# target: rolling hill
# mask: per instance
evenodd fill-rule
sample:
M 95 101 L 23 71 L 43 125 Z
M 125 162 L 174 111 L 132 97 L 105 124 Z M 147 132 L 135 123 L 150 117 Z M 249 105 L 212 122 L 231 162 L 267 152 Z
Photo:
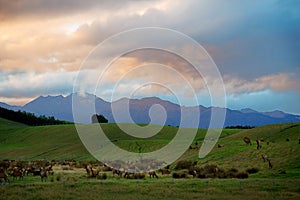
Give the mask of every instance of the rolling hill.
M 218 142 L 222 147 L 218 149 L 217 144 L 210 153 L 204 158 L 199 160 L 198 155 L 198 150 L 193 149 L 189 149 L 183 154 L 179 160 L 198 160 L 198 165 L 215 164 L 225 169 L 235 168 L 243 170 L 248 168 L 255 167 L 259 169 L 259 173 L 252 175 L 257 177 L 274 176 L 280 176 L 300 177 L 300 144 L 297 143 L 300 136 L 300 123 L 286 123 L 284 124 L 279 124 L 263 126 L 248 130 L 228 129 L 224 129 Z M 17 123 L 8 120 L 0 119 L 0 159 L 33 160 L 41 159 L 54 160 L 68 160 L 72 159 L 79 160 L 93 160 L 94 158 L 90 155 L 82 144 L 78 136 L 73 124 L 48 126 L 32 127 Z M 156 135 L 151 138 L 143 139 L 138 139 L 126 134 L 118 128 L 116 124 L 102 124 L 102 128 L 109 138 L 118 146 L 129 151 L 136 152 L 149 152 L 160 148 L 168 143 L 174 136 L 179 128 L 166 126 Z M 255 138 L 263 138 L 271 142 L 268 146 L 264 141 L 262 149 L 256 150 Z M 206 132 L 206 129 L 199 129 L 194 141 L 196 141 L 200 144 L 202 143 Z M 275 167 L 271 170 L 268 169 L 268 165 L 262 161 L 261 154 L 266 154 Z M 254 141 L 252 145 L 246 145 L 242 139 L 244 136 L 248 136 Z M 280 174 L 283 170 L 287 174 Z M 285 141 L 288 137 L 289 141 Z

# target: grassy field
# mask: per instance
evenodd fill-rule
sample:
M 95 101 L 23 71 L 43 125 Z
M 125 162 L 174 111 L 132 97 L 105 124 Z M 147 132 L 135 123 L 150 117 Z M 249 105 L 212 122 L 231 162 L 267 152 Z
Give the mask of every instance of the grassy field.
M 123 178 L 119 179 L 110 172 L 105 172 L 108 176 L 107 180 L 87 179 L 84 168 L 71 168 L 64 166 L 54 166 L 55 175 L 49 176 L 47 182 L 41 182 L 39 177 L 30 176 L 25 176 L 23 180 L 11 180 L 10 184 L 0 186 L 0 199 L 12 200 L 25 199 L 300 199 L 300 180 L 289 178 L 284 179 L 272 178 L 229 179 L 199 179 L 190 177 L 186 179 L 172 179 L 170 175 L 159 176 L 159 179 L 151 179 L 147 176 L 145 180 L 129 180 Z
M 13 180 L 10 184 L 0 186 L 0 199 L 242 199 L 300 199 L 300 146 L 297 141 L 300 136 L 300 123 L 281 124 L 264 126 L 248 130 L 224 129 L 217 144 L 222 144 L 221 148 L 215 146 L 208 156 L 202 159 L 198 158 L 198 149 L 188 149 L 178 160 L 198 160 L 198 166 L 204 166 L 208 164 L 215 164 L 225 170 L 233 168 L 243 171 L 252 167 L 259 169 L 258 173 L 250 174 L 248 179 L 220 179 L 215 178 L 204 179 L 192 178 L 176 180 L 169 175 L 159 176 L 159 180 L 151 179 L 147 176 L 145 180 L 128 180 L 123 178 L 119 179 L 108 172 L 108 180 L 87 179 L 83 168 L 66 169 L 61 166 L 54 166 L 54 177 L 48 177 L 47 183 L 41 183 L 39 177 L 27 176 L 22 180 Z M 94 160 L 82 144 L 73 124 L 66 125 L 31 127 L 0 118 L 0 160 L 6 159 L 23 160 L 27 161 L 40 159 L 53 160 L 69 160 L 74 159 L 78 161 Z M 157 135 L 147 139 L 138 139 L 127 135 L 114 124 L 103 124 L 102 127 L 106 134 L 115 144 L 124 149 L 135 152 L 149 152 L 168 144 L 179 128 L 173 127 L 164 127 Z M 199 129 L 194 140 L 201 144 L 206 133 L 205 129 Z M 264 141 L 260 150 L 256 149 L 255 139 L 262 138 L 271 142 L 268 146 Z M 273 164 L 273 169 L 269 169 L 267 164 L 261 158 L 261 154 L 266 154 Z M 245 135 L 252 139 L 252 145 L 246 145 L 242 139 Z M 172 170 L 176 163 L 171 165 Z
M 44 126 L 32 127 L 13 122 L 0 118 L 1 129 L 0 136 L 0 160 L 6 159 L 25 160 L 43 159 L 52 160 L 68 160 L 72 159 L 79 160 L 93 160 L 93 158 L 87 151 L 81 142 L 73 124 L 63 125 Z M 109 138 L 118 146 L 126 150 L 134 152 L 139 152 L 140 149 L 143 152 L 149 152 L 158 149 L 167 144 L 175 135 L 178 129 L 175 127 L 163 127 L 161 131 L 153 137 L 145 139 L 138 139 L 126 134 L 115 124 L 101 124 L 102 128 Z M 195 140 L 201 142 L 205 136 L 206 130 L 202 129 L 199 129 Z M 223 137 L 237 132 L 240 130 L 235 130 L 225 129 L 220 137 Z
M 100 181 L 66 182 L 22 184 L 13 184 L 9 186 L 0 186 L 0 199 L 12 200 L 25 199 L 105 199 L 109 200 L 114 199 L 234 199 L 299 199 L 300 195 L 299 180 L 295 181 L 290 179 L 285 180 L 267 179 L 230 180 L 226 179 L 214 179 L 200 180 L 192 179 L 188 180 L 120 180 L 116 181 L 112 180 Z

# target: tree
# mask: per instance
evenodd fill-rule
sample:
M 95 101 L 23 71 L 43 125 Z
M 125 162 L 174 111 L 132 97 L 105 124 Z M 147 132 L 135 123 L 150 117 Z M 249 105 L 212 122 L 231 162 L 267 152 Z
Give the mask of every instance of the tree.
M 93 115 L 92 116 L 92 123 L 108 123 L 108 121 L 104 116 L 100 114 L 100 115 L 95 114 Z
M 35 116 L 35 114 L 23 111 L 17 110 L 19 111 L 15 111 L 7 109 L 0 107 L 0 117 L 3 118 L 14 121 L 26 124 L 32 126 L 54 125 L 57 124 L 66 124 L 71 122 L 69 122 L 57 120 L 52 116 L 51 117 L 47 117 L 44 115 L 38 116 L 40 117 Z

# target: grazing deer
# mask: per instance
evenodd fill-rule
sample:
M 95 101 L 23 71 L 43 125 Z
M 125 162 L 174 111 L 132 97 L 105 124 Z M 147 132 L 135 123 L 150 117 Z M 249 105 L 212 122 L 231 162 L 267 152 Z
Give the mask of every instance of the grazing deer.
M 40 175 L 42 183 L 45 179 L 46 182 L 48 175 L 48 171 L 44 170 L 46 169 L 41 168 L 40 171 Z
M 155 171 L 149 171 L 150 178 L 152 178 L 156 177 L 158 180 L 158 177 Z
M 23 173 L 22 169 L 17 168 L 19 167 L 15 167 L 14 166 L 13 171 L 11 175 L 13 176 L 13 180 L 17 179 L 18 176 L 19 178 L 19 180 L 23 180 Z
M 261 154 L 262 158 L 264 162 L 268 161 L 267 155 L 263 154 Z
M 4 179 L 5 182 L 9 182 L 9 180 L 7 174 L 5 173 L 5 169 L 1 167 L 0 170 L 0 179 Z
M 122 177 L 123 171 L 116 169 L 112 168 L 112 171 L 113 175 L 117 174 L 117 176 Z
M 0 172 L 0 179 L 4 179 L 5 182 L 9 182 L 8 176 L 3 172 Z
M 87 174 L 88 177 L 97 177 L 100 171 L 97 169 L 93 169 L 92 166 L 88 165 L 85 166 L 85 167 Z
M 260 140 L 256 140 L 257 146 L 257 148 L 258 150 L 262 148 L 262 144 Z
M 162 175 L 166 174 L 170 174 L 170 169 L 164 168 L 157 170 L 162 173 Z
M 268 158 L 269 169 L 272 169 L 273 167 L 273 165 L 269 159 Z
M 251 141 L 249 137 L 245 136 L 243 139 L 244 142 L 248 145 L 248 144 L 252 145 Z

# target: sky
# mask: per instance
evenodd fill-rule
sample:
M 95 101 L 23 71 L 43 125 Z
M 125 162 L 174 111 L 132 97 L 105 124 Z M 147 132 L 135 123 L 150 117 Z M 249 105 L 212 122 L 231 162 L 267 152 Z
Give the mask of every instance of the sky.
M 175 31 L 184 34 L 200 44 L 213 60 L 222 78 L 223 85 L 213 85 L 213 91 L 224 86 L 226 94 L 226 107 L 233 109 L 251 108 L 260 111 L 279 110 L 295 114 L 300 114 L 300 14 L 300 1 L 254 0 L 249 1 L 231 0 L 226 1 L 216 0 L 160 0 L 134 0 L 130 1 L 88 0 L 84 1 L 74 0 L 23 0 L 12 1 L 8 0 L 0 0 L 0 101 L 13 105 L 23 105 L 41 95 L 67 95 L 73 92 L 78 73 L 83 73 L 82 66 L 86 59 L 95 48 L 111 37 L 131 29 L 147 27 L 158 27 Z M 87 91 L 109 101 L 116 82 L 122 79 L 116 98 L 129 97 L 157 96 L 167 100 L 176 102 L 177 96 L 183 96 L 184 100 L 183 104 L 188 106 L 194 104 L 189 93 L 189 88 L 176 79 L 178 74 L 185 78 L 194 90 L 199 100 L 199 104 L 206 106 L 214 106 L 207 91 L 204 79 L 210 83 L 214 83 L 217 77 L 203 77 L 198 75 L 189 63 L 177 56 L 165 51 L 146 49 L 142 49 L 125 53 L 119 57 L 114 59 L 103 79 L 100 89 Z M 98 57 L 99 60 L 109 58 L 115 51 L 142 41 L 151 35 L 143 34 L 131 39 L 105 46 L 105 53 Z M 173 46 L 183 47 L 182 51 L 193 56 L 194 50 L 190 45 L 179 46 L 175 40 Z M 151 74 L 158 84 L 141 86 L 142 82 L 147 80 Z M 175 96 L 168 88 L 176 88 Z M 102 70 L 103 66 L 97 66 L 93 70 Z M 96 73 L 89 71 L 88 78 Z M 95 76 L 92 85 L 100 77 Z M 166 66 L 161 70 L 156 66 Z

